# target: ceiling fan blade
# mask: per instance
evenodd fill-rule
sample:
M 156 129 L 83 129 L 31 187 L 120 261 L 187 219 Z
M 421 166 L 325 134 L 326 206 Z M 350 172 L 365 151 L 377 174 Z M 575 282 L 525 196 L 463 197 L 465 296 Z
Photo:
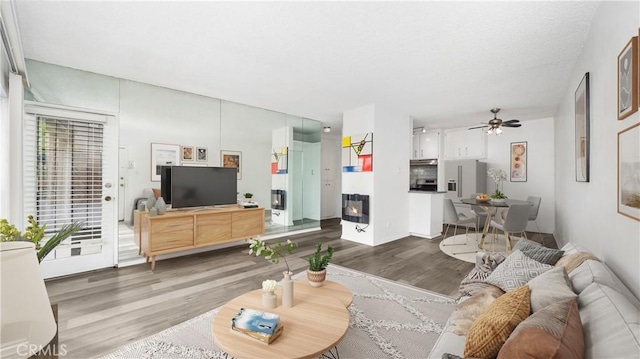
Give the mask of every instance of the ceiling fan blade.
M 521 124 L 517 123 L 503 123 L 502 126 L 505 127 L 521 127 Z
M 501 122 L 504 124 L 516 123 L 519 123 L 520 121 L 516 119 L 513 119 L 511 120 Z
M 469 130 L 474 129 L 489 127 L 489 125 L 484 125 L 480 126 L 472 127 L 468 128 Z

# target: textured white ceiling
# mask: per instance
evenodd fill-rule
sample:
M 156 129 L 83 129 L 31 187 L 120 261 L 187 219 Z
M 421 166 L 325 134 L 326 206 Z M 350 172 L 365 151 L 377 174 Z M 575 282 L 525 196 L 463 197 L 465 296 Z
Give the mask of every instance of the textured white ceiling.
M 568 79 L 587 36 L 592 18 L 600 3 L 583 1 L 521 2 L 202 2 L 162 1 L 125 2 L 15 1 L 25 57 L 46 62 L 214 97 L 315 119 L 340 129 L 343 111 L 371 103 L 395 108 L 415 118 L 417 124 L 443 128 L 472 125 L 491 119 L 490 107 L 502 107 L 499 118 L 524 120 L 553 116 L 567 86 Z

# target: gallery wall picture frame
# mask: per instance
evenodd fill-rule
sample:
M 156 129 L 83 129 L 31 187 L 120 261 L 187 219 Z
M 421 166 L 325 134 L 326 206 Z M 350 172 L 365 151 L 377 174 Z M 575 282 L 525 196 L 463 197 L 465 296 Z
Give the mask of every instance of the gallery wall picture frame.
M 618 183 L 617 187 L 618 209 L 618 213 L 630 218 L 640 221 L 640 176 L 637 175 L 640 173 L 640 123 L 635 124 L 618 132 Z
M 152 182 L 159 182 L 161 179 L 161 166 L 180 166 L 180 158 L 181 146 L 173 144 L 151 143 L 151 164 L 150 173 Z
M 528 150 L 526 141 L 522 141 L 520 142 L 512 142 L 510 145 L 510 182 L 527 182 L 527 154 Z
M 638 88 L 639 78 L 638 74 L 639 70 L 638 57 L 638 37 L 634 36 L 627 44 L 618 56 L 618 79 L 617 95 L 618 99 L 617 104 L 618 116 L 618 120 L 622 120 L 634 113 L 638 110 L 639 97 L 638 92 Z
M 237 172 L 237 178 L 238 180 L 242 179 L 242 151 L 237 151 L 221 150 L 221 166 L 229 168 L 236 168 Z
M 590 172 L 590 98 L 589 73 L 587 72 L 583 77 L 575 92 L 574 102 L 575 100 L 575 174 L 577 182 L 589 182 Z
M 194 155 L 194 147 L 192 146 L 182 146 L 181 155 L 181 159 L 183 162 L 186 161 L 193 161 L 195 160 Z
M 207 162 L 208 160 L 208 149 L 205 147 L 196 147 L 196 153 L 195 151 L 196 160 L 199 162 Z

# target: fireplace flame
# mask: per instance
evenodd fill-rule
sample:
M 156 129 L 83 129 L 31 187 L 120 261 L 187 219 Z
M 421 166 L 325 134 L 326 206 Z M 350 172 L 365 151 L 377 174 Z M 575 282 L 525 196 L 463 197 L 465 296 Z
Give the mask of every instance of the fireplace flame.
M 355 207 L 351 207 L 351 212 L 355 214 L 358 214 L 358 209 Z

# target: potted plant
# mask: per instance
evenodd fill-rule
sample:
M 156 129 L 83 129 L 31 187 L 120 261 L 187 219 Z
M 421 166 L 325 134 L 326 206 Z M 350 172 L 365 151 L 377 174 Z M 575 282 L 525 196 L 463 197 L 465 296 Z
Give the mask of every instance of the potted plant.
M 307 258 L 308 264 L 307 274 L 308 280 L 310 285 L 314 287 L 321 287 L 326 278 L 326 268 L 330 262 L 334 251 L 332 246 L 328 245 L 326 253 L 324 254 L 321 253 L 322 249 L 322 244 L 320 241 L 317 245 L 315 254 L 310 256 Z
M 247 202 L 251 202 L 252 200 L 253 194 L 251 193 L 244 193 L 244 196 Z
M 9 224 L 8 220 L 4 219 L 0 219 L 0 241 L 28 241 L 34 243 L 36 247 L 38 261 L 40 262 L 59 244 L 64 240 L 79 231 L 84 227 L 84 223 L 78 221 L 65 225 L 56 233 L 51 236 L 42 246 L 40 243 L 44 237 L 45 233 L 46 224 L 41 226 L 36 221 L 31 214 L 27 218 L 29 224 L 26 228 L 23 234 L 13 224 Z
M 494 193 L 490 196 L 492 202 L 505 202 L 507 197 L 500 189 L 503 182 L 507 180 L 506 174 L 503 170 L 499 169 L 492 168 L 487 171 L 488 176 L 494 181 L 496 185 L 496 189 Z

